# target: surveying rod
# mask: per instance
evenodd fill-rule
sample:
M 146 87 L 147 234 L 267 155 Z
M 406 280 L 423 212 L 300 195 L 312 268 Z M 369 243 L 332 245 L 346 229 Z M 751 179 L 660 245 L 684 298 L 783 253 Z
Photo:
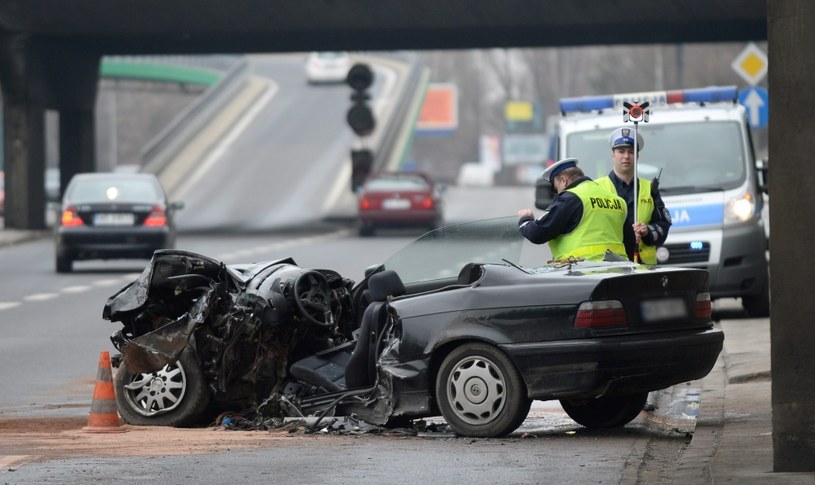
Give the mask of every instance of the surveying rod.
M 648 122 L 649 112 L 647 109 L 650 103 L 646 101 L 640 104 L 624 102 L 623 118 L 624 122 L 632 121 L 634 125 L 634 132 L 633 136 L 634 142 L 634 185 L 634 213 L 633 220 L 635 225 L 637 222 L 639 200 L 638 195 L 638 191 L 639 181 L 637 164 L 638 154 L 638 123 L 641 121 Z M 637 236 L 635 232 L 634 263 L 640 263 L 639 252 L 639 245 L 636 241 Z

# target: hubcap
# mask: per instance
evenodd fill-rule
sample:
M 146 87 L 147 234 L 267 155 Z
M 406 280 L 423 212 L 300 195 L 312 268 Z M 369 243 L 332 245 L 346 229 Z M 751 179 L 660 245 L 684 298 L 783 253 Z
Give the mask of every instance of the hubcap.
M 481 425 L 486 424 L 497 418 L 505 406 L 506 398 L 505 379 L 498 367 L 491 360 L 478 356 L 474 356 L 463 359 L 458 363 L 448 379 L 447 392 L 447 397 L 458 417 L 467 423 L 473 425 Z
M 148 374 L 141 374 L 132 376 L 131 382 L 124 386 L 125 399 L 132 409 L 143 416 L 154 416 L 171 411 L 181 404 L 186 390 L 186 378 L 183 368 L 179 362 L 167 366 L 156 372 Z

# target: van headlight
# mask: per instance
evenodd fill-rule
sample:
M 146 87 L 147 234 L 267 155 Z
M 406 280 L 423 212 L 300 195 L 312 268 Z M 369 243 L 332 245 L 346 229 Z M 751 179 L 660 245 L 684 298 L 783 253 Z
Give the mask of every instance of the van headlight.
M 754 217 L 756 208 L 756 204 L 754 196 L 750 192 L 745 192 L 742 196 L 729 200 L 726 204 L 725 209 L 724 220 L 725 224 L 745 222 Z

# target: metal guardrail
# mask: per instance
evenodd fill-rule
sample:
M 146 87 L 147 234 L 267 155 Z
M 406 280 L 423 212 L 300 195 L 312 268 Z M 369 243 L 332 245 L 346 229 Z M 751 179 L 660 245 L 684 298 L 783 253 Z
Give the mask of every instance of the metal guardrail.
M 224 75 L 219 82 L 211 86 L 191 104 L 181 112 L 158 134 L 145 145 L 141 152 L 142 171 L 156 174 L 160 174 L 168 164 L 188 143 L 193 136 L 201 129 L 246 83 L 249 75 L 249 61 L 245 58 L 241 58 L 239 62 L 233 65 Z

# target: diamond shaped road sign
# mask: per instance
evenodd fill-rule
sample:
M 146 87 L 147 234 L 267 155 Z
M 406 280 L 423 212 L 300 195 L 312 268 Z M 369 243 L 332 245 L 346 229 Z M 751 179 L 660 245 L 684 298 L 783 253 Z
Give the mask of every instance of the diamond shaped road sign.
M 742 51 L 731 63 L 732 68 L 749 84 L 753 86 L 757 85 L 766 75 L 768 68 L 768 59 L 766 55 L 756 44 L 751 42 Z

